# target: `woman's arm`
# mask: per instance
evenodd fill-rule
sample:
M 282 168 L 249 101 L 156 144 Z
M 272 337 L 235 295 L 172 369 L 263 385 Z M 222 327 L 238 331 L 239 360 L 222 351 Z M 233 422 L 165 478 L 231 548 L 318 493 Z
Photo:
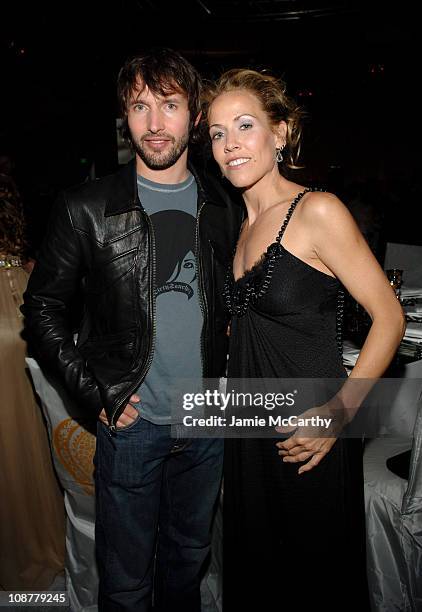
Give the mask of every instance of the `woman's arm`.
M 335 195 L 324 193 L 313 193 L 306 203 L 303 220 L 312 227 L 313 250 L 322 263 L 339 279 L 350 294 L 366 311 L 373 321 L 355 366 L 349 376 L 349 380 L 360 379 L 360 384 L 346 382 L 338 396 L 342 401 L 351 419 L 365 397 L 378 378 L 385 372 L 396 352 L 406 328 L 405 317 L 401 306 L 384 272 L 366 242 L 349 211 Z
M 312 409 L 305 414 L 318 414 L 325 409 L 344 422 L 350 422 L 359 408 L 362 402 L 379 377 L 384 373 L 391 361 L 405 332 L 405 317 L 400 304 L 382 269 L 375 258 L 350 213 L 338 198 L 331 194 L 314 192 L 303 202 L 302 219 L 304 230 L 309 237 L 314 257 L 336 276 L 355 299 L 369 314 L 372 324 L 355 366 L 349 377 L 334 398 L 324 407 Z M 301 462 L 309 460 L 298 469 L 299 474 L 314 468 L 329 451 L 335 442 L 336 434 L 331 437 L 310 437 L 299 428 L 292 437 L 276 444 L 284 462 Z M 279 428 L 279 431 L 288 432 L 289 428 Z

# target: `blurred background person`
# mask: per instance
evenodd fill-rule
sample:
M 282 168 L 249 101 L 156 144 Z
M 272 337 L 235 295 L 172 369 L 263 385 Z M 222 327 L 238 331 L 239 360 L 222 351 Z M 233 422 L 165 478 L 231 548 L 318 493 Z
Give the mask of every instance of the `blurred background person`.
M 53 470 L 47 433 L 40 409 L 36 402 L 31 384 L 25 369 L 26 344 L 21 336 L 22 318 L 19 308 L 33 262 L 27 256 L 27 245 L 22 204 L 14 181 L 11 175 L 13 166 L 9 155 L 1 155 L 0 160 L 0 384 L 1 392 L 0 415 L 0 588 L 6 590 L 47 589 L 58 573 L 63 570 L 65 537 L 64 532 L 64 511 L 63 498 Z

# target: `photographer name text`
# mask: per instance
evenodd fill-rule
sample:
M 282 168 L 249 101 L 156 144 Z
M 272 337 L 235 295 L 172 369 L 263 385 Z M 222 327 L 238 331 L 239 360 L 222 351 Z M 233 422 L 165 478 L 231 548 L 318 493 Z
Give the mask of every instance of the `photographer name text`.
M 285 417 L 269 415 L 266 417 L 253 416 L 255 417 L 242 417 L 232 416 L 229 420 L 225 417 L 215 415 L 204 418 L 195 417 L 191 415 L 186 415 L 183 419 L 184 426 L 189 427 L 266 427 L 270 426 L 277 427 L 308 427 L 329 428 L 333 419 L 329 418 L 324 418 L 317 416 L 306 418 L 301 418 L 293 415 L 289 417 Z

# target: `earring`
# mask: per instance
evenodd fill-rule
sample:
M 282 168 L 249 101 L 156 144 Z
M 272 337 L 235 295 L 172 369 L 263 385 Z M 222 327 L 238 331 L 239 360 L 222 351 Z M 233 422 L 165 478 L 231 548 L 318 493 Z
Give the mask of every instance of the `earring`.
M 275 161 L 276 159 L 277 163 L 281 163 L 283 161 L 283 157 L 282 153 L 283 149 L 284 151 L 285 145 L 284 143 L 281 147 L 277 147 L 276 150 Z

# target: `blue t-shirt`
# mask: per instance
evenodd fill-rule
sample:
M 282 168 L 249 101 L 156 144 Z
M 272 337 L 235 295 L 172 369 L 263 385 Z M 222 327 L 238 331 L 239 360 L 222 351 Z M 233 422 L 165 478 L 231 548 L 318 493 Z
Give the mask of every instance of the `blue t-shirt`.
M 141 203 L 151 220 L 154 232 L 156 260 L 155 291 L 155 343 L 152 363 L 144 381 L 137 392 L 142 400 L 136 405 L 142 417 L 156 424 L 169 424 L 173 421 L 171 417 L 173 394 L 173 385 L 184 378 L 199 382 L 202 377 L 202 370 L 200 342 L 203 319 L 198 296 L 198 282 L 195 261 L 195 238 L 197 203 L 197 188 L 194 176 L 190 175 L 184 182 L 177 184 L 159 184 L 138 176 L 138 192 Z

